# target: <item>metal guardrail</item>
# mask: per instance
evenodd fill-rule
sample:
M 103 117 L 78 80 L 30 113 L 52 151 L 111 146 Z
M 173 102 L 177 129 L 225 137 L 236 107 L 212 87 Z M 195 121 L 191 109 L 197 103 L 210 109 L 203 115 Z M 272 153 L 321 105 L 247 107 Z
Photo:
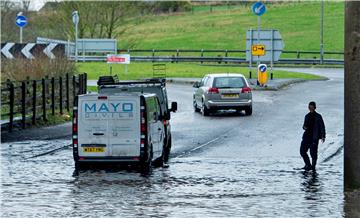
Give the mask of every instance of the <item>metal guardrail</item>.
M 127 53 L 131 54 L 131 61 L 140 62 L 170 62 L 174 63 L 183 62 L 198 62 L 202 63 L 207 62 L 220 63 L 248 63 L 245 58 L 246 50 L 221 50 L 217 49 L 213 50 L 208 50 L 200 49 L 202 50 L 190 49 L 150 49 L 119 49 L 116 53 Z M 335 65 L 343 65 L 344 63 L 343 59 L 324 59 L 322 63 L 321 63 L 320 59 L 315 56 L 312 58 L 302 58 L 302 56 L 307 55 L 320 55 L 320 52 L 316 51 L 283 51 L 282 54 L 292 54 L 296 56 L 293 58 L 283 58 L 274 64 L 309 64 L 314 65 L 318 64 Z M 82 55 L 78 56 L 78 61 L 82 62 L 95 61 L 106 61 L 106 56 L 102 55 Z M 337 55 L 342 56 L 345 54 L 342 52 L 324 52 L 325 55 Z M 167 55 L 161 55 L 161 53 L 172 53 L 173 55 L 165 54 Z M 241 57 L 234 57 L 236 52 Z M 197 56 L 193 56 L 195 52 L 200 54 Z M 144 55 L 135 53 L 150 53 Z M 206 54 L 213 54 L 207 57 Z M 217 53 L 217 56 L 214 56 L 214 53 Z M 74 57 L 72 56 L 69 58 L 74 59 Z M 232 54 L 233 57 L 228 57 Z M 252 63 L 256 63 L 255 61 Z
M 173 63 L 184 62 L 198 62 L 202 63 L 207 62 L 220 63 L 218 64 L 225 63 L 242 63 L 246 64 L 249 63 L 245 58 L 233 57 L 202 57 L 168 56 L 131 56 L 131 61 L 138 62 L 169 62 Z M 298 59 L 295 58 L 291 59 L 281 59 L 274 64 L 305 64 L 305 65 L 309 64 L 314 65 L 321 64 L 320 59 Z M 107 57 L 103 56 L 81 56 L 77 58 L 79 62 L 105 62 Z M 322 64 L 329 65 L 343 65 L 345 61 L 336 59 L 324 59 Z M 255 63 L 257 62 L 252 62 Z

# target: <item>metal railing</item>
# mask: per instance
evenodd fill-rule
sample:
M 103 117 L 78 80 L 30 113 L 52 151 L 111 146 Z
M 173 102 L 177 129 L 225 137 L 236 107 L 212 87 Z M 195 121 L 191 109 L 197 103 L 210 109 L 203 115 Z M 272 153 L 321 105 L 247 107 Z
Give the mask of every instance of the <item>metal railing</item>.
M 117 53 L 129 53 L 131 56 L 131 61 L 140 62 L 170 62 L 174 63 L 183 62 L 198 62 L 202 63 L 206 62 L 219 63 L 242 63 L 246 64 L 246 50 L 222 50 L 218 49 L 212 50 L 199 49 L 201 50 L 191 49 L 119 49 Z M 320 51 L 302 51 L 283 51 L 281 55 L 285 57 L 274 63 L 277 64 L 309 64 L 314 65 L 321 64 L 320 55 Z M 328 65 L 343 65 L 344 61 L 343 60 L 344 52 L 331 52 L 324 52 L 325 58 L 322 63 Z M 78 56 L 78 61 L 82 62 L 93 61 L 106 61 L 106 56 L 93 54 L 95 55 Z

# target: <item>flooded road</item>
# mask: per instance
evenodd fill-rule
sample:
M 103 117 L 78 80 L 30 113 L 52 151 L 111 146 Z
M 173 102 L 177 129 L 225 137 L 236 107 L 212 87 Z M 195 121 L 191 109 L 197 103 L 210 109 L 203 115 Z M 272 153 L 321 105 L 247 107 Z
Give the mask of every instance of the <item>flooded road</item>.
M 69 139 L 4 143 L 1 147 L 1 176 L 2 180 L 1 197 L 1 217 L 8 217 L 103 217 L 150 217 L 250 217 L 340 217 L 358 214 L 358 196 L 345 197 L 343 191 L 343 81 L 341 77 L 326 81 L 310 82 L 296 85 L 279 92 L 254 92 L 254 114 L 250 117 L 233 115 L 233 113 L 219 113 L 207 118 L 192 112 L 192 88 L 188 86 L 170 85 L 169 90 L 170 99 L 179 101 L 179 112 L 173 115 L 172 125 L 174 145 L 169 168 L 155 168 L 149 175 L 143 175 L 135 169 L 125 169 L 119 170 L 101 169 L 75 171 Z M 324 117 L 328 133 L 326 142 L 319 147 L 319 165 L 316 174 L 294 169 L 302 166 L 303 162 L 299 154 L 299 146 L 302 132 L 301 127 L 309 100 L 317 100 L 319 111 Z

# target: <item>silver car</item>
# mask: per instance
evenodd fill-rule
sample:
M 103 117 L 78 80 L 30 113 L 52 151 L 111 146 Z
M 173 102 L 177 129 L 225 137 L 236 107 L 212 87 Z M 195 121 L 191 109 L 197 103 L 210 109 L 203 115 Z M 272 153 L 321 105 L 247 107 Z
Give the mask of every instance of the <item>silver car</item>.
M 201 112 L 204 116 L 208 116 L 210 112 L 213 112 L 217 110 L 234 109 L 238 112 L 245 110 L 246 115 L 252 115 L 252 91 L 245 77 L 241 74 L 209 74 L 205 75 L 201 82 L 196 82 L 193 86 L 195 89 L 193 96 L 193 104 L 195 112 Z

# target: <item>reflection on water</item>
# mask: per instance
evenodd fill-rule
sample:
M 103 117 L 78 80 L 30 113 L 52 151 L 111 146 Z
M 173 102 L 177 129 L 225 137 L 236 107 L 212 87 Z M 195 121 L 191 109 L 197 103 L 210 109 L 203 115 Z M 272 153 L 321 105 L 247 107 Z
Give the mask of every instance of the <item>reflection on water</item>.
M 251 158 L 233 159 L 192 157 L 171 159 L 170 168 L 156 168 L 149 174 L 145 175 L 133 168 L 122 168 L 114 170 L 104 169 L 94 169 L 74 171 L 71 149 L 62 150 L 55 154 L 27 159 L 18 154 L 15 145 L 9 150 L 13 156 L 6 151 L 2 152 L 2 187 L 1 192 L 2 196 L 1 209 L 2 217 L 18 216 L 22 217 L 33 216 L 68 217 L 101 216 L 134 217 L 150 216 L 163 217 L 222 217 L 226 216 L 237 217 L 255 216 L 264 217 L 274 216 L 281 217 L 340 217 L 344 215 L 351 217 L 358 214 L 358 196 L 346 195 L 344 203 L 341 162 L 328 164 L 320 163 L 317 173 L 293 170 L 299 157 L 289 158 L 285 160 L 276 160 L 270 157 L 264 158 Z
M 317 172 L 309 171 L 305 171 L 301 173 L 304 180 L 302 183 L 302 191 L 306 192 L 305 193 L 305 199 L 310 201 L 315 200 L 319 200 L 319 197 L 318 192 L 322 191 L 321 190 L 321 182 L 318 177 L 319 174 Z

